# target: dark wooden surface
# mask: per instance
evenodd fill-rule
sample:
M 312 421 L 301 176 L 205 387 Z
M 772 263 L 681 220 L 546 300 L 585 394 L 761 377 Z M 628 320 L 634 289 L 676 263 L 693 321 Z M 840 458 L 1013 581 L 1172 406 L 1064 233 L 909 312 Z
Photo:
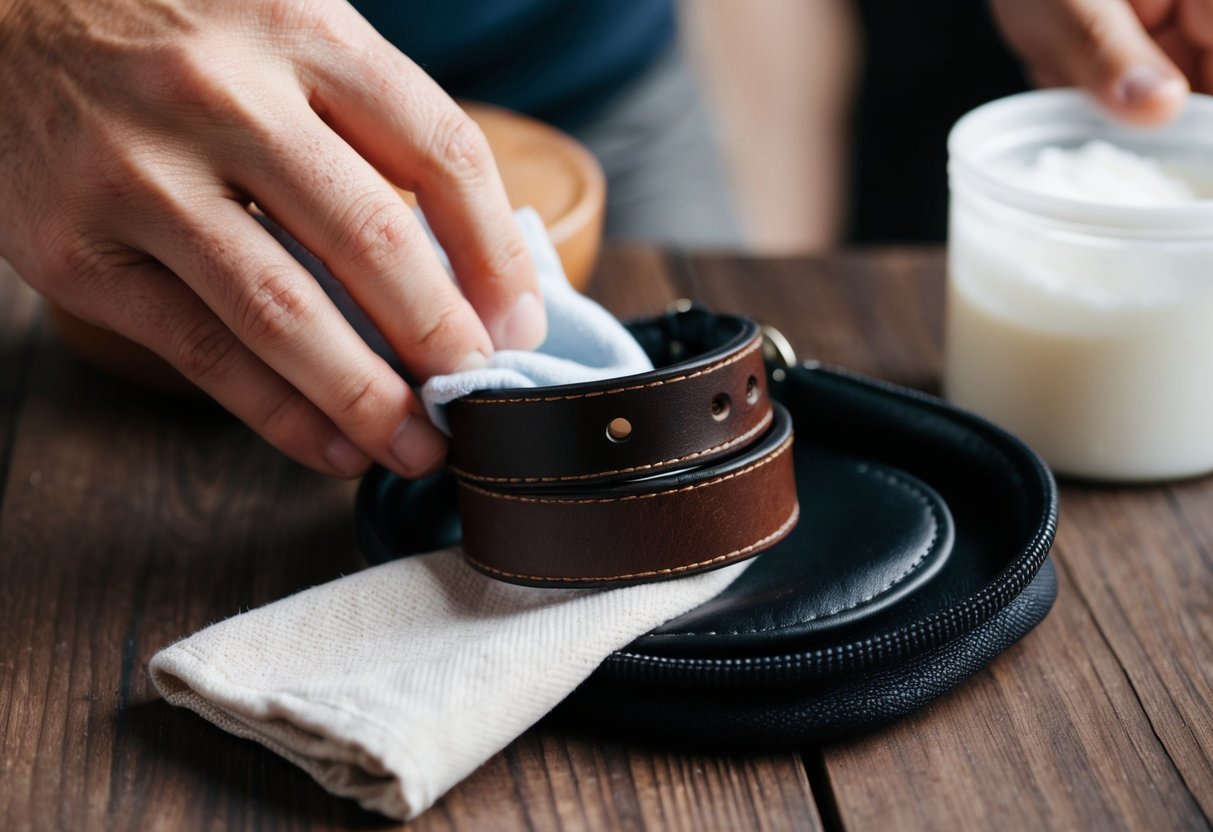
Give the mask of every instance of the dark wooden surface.
M 285 461 L 213 406 L 158 398 L 112 380 L 67 356 L 46 330 L 36 301 L 4 267 L 0 272 L 0 829 L 382 828 L 388 823 L 326 793 L 279 757 L 160 702 L 146 679 L 145 664 L 158 648 L 211 622 L 360 567 L 351 524 L 352 486 L 310 474 Z M 459 786 L 412 826 L 423 830 L 504 829 L 1200 829 L 1213 815 L 1213 479 L 1134 489 L 1065 484 L 1056 558 L 1061 579 L 1058 605 L 1036 632 L 956 691 L 903 723 L 858 740 L 774 754 L 725 756 L 638 747 L 541 728 L 525 735 Z M 801 354 L 929 390 L 937 387 L 942 309 L 942 256 L 938 251 L 878 250 L 786 261 L 666 255 L 642 248 L 609 251 L 592 291 L 619 315 L 654 312 L 679 295 L 759 316 L 783 329 Z

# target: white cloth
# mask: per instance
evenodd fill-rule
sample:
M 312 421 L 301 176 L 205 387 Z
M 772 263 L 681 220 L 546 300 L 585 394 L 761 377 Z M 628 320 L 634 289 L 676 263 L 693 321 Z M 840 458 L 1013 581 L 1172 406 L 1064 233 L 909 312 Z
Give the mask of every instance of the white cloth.
M 500 350 L 494 353 L 485 369 L 431 378 L 424 386 L 423 393 L 429 415 L 436 425 L 446 431 L 446 420 L 440 406 L 474 390 L 542 386 L 596 380 L 640 373 L 653 368 L 644 351 L 609 312 L 571 287 L 540 216 L 530 207 L 515 211 L 516 220 L 532 255 L 548 317 L 548 336 L 537 351 Z M 367 343 L 392 363 L 397 363 L 382 334 L 322 263 L 270 219 L 259 215 L 259 220 L 314 276 Z M 418 214 L 443 265 L 450 271 L 449 260 L 439 246 L 423 216 Z
M 744 570 L 745 563 L 677 580 L 613 590 L 537 589 L 504 584 L 470 569 L 456 548 L 385 564 L 308 590 L 213 625 L 155 654 L 149 665 L 153 683 L 169 703 L 191 709 L 223 729 L 258 742 L 303 768 L 328 790 L 393 818 L 413 818 L 558 704 L 612 652 L 664 622 L 713 598 Z M 541 270 L 550 335 L 540 355 L 499 352 L 489 369 L 432 380 L 426 388 L 427 401 L 438 404 L 477 387 L 547 384 L 619 375 L 648 369 L 648 360 L 633 340 L 604 310 L 570 290 L 537 216 L 528 211 L 519 217 Z
M 746 564 L 668 582 L 597 591 L 517 587 L 488 578 L 468 567 L 456 549 L 387 563 L 306 591 L 214 625 L 156 654 L 150 664 L 151 678 L 168 703 L 189 708 L 225 730 L 255 740 L 303 768 L 325 788 L 393 818 L 412 819 L 552 709 L 614 651 L 663 622 L 716 596 Z
M 548 333 L 545 342 L 535 351 L 500 350 L 494 353 L 487 368 L 432 378 L 422 387 L 428 413 L 438 426 L 446 427 L 441 405 L 475 390 L 542 386 L 590 381 L 640 373 L 653 368 L 648 356 L 617 320 L 598 304 L 574 290 L 568 282 L 558 256 L 549 239 L 542 220 L 534 210 L 525 207 L 514 214 L 534 260 L 548 318 Z M 441 258 L 449 269 L 449 264 L 439 248 Z

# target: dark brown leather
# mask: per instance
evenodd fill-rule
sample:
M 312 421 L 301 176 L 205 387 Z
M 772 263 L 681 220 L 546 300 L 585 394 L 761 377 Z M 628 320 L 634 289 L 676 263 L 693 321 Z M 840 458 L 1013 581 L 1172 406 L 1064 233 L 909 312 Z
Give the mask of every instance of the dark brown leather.
M 446 408 L 453 439 L 448 463 L 456 475 L 467 480 L 504 483 L 587 482 L 651 475 L 686 466 L 705 464 L 753 441 L 771 426 L 771 402 L 766 393 L 761 331 L 752 321 L 734 316 L 719 316 L 712 336 L 726 339 L 690 359 L 643 374 L 601 382 L 522 390 L 484 391 L 451 402 Z M 625 442 L 611 441 L 607 426 L 616 418 L 627 419 L 632 432 Z
M 523 390 L 479 392 L 446 406 L 452 432 L 451 467 L 458 479 L 464 553 L 475 568 L 506 581 L 541 586 L 601 586 L 664 579 L 723 566 L 752 556 L 786 536 L 799 518 L 791 451 L 791 418 L 768 395 L 759 328 L 746 319 L 694 311 L 657 318 L 648 329 L 632 327 L 655 361 L 667 364 L 649 373 L 595 383 Z M 631 427 L 626 439 L 611 438 L 607 425 L 622 417 Z M 668 359 L 689 354 L 689 359 L 669 363 Z

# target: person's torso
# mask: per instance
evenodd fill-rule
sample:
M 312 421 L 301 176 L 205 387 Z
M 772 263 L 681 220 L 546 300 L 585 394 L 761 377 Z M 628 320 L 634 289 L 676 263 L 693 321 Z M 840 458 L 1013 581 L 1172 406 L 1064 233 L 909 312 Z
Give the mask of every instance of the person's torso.
M 671 45 L 674 32 L 673 0 L 353 0 L 355 6 L 383 35 L 430 74 L 453 96 L 503 105 L 566 126 L 575 126 L 608 96 L 638 74 Z

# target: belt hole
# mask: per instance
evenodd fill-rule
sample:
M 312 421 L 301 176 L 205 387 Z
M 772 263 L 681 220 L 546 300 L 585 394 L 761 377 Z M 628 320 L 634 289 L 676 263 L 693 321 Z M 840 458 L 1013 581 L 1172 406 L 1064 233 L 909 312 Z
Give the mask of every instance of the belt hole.
M 711 414 L 714 420 L 719 422 L 724 420 L 728 417 L 731 406 L 731 401 L 729 396 L 725 393 L 719 393 L 713 399 L 711 403 Z
M 747 380 L 746 393 L 746 400 L 748 404 L 753 405 L 758 401 L 759 395 L 758 381 L 755 376 L 751 375 Z
M 630 421 L 622 417 L 618 417 L 611 420 L 608 424 L 606 430 L 607 438 L 616 443 L 622 443 L 630 439 L 633 429 Z

